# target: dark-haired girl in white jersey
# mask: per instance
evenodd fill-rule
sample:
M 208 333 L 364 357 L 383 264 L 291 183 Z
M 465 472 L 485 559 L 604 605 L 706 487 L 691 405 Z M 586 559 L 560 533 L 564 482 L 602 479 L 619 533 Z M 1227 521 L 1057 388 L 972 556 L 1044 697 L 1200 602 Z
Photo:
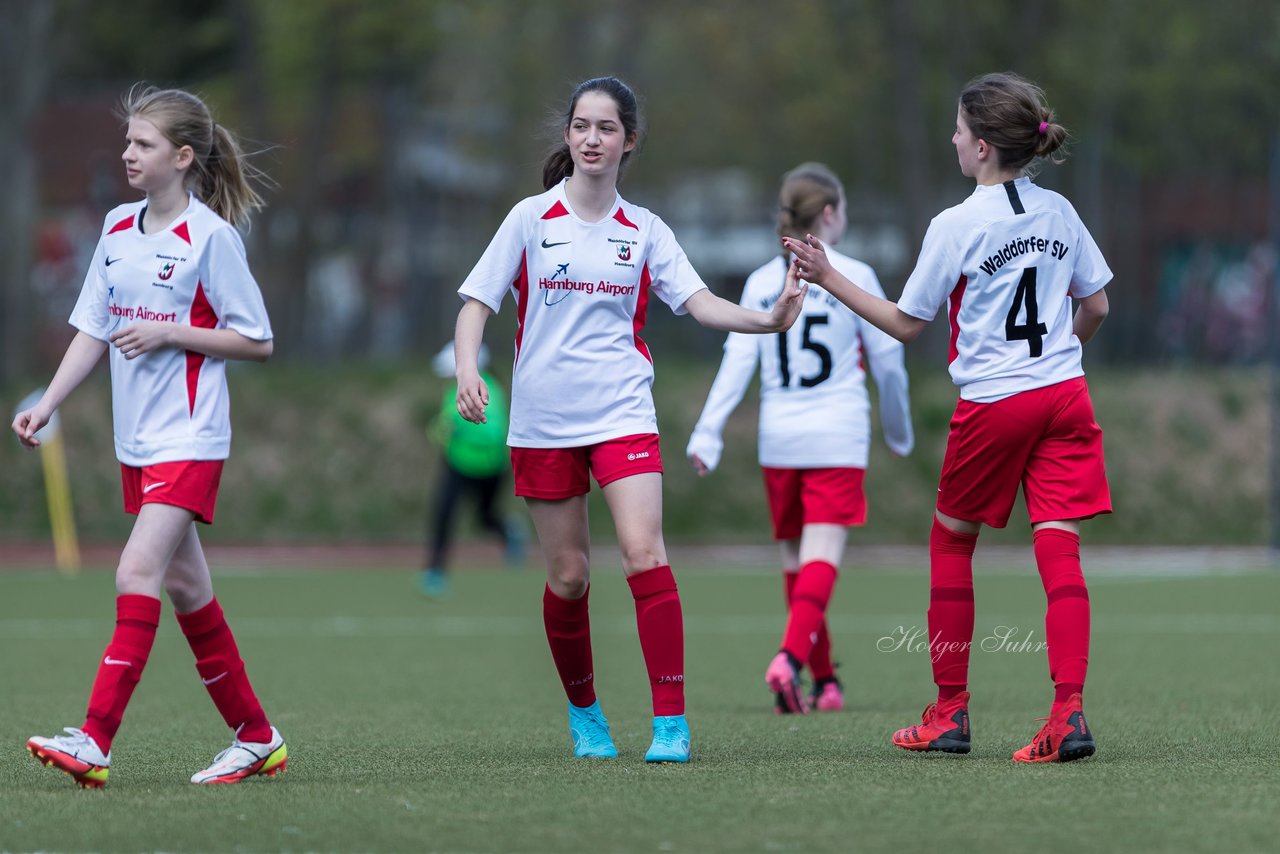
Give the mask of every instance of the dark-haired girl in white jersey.
M 115 446 L 122 473 L 125 510 L 138 516 L 116 572 L 118 622 L 98 668 L 84 724 L 62 736 L 30 738 L 27 746 L 36 758 L 71 775 L 83 787 L 99 787 L 107 782 L 112 741 L 151 651 L 160 615 L 162 589 L 173 602 L 179 623 L 195 655 L 197 672 L 234 736 L 233 743 L 190 779 L 194 783 L 232 783 L 257 774 L 273 775 L 287 763 L 286 743 L 268 720 L 250 684 L 234 638 L 211 588 L 210 572 L 193 522 L 212 523 L 220 474 L 231 443 L 225 360 L 265 361 L 272 353 L 272 334 L 259 288 L 248 268 L 242 240 L 230 222 L 242 222 L 262 202 L 248 181 L 249 169 L 233 136 L 213 119 L 204 103 L 189 92 L 136 87 L 123 102 L 127 145 L 122 157 L 130 186 L 144 193 L 145 199 L 120 206 L 109 214 L 70 323 L 79 330 L 40 402 L 15 416 L 12 427 L 27 448 L 40 445 L 36 433 L 107 351 L 110 355 Z
M 677 314 L 689 313 L 703 325 L 721 330 L 764 333 L 787 329 L 800 311 L 804 292 L 792 268 L 783 294 L 769 313 L 751 311 L 710 294 L 668 228 L 656 215 L 619 197 L 619 171 L 639 142 L 641 130 L 636 94 L 616 77 L 585 80 L 574 92 L 562 121 L 562 136 L 544 164 L 544 193 L 518 202 L 459 291 L 465 302 L 456 323 L 457 409 L 468 420 L 483 422 L 488 393 L 475 364 L 485 324 L 510 291 L 518 314 L 509 431 L 516 494 L 525 497 L 547 562 L 548 579 L 543 598 L 544 621 L 552 655 L 569 701 L 570 728 L 576 757 L 612 757 L 618 755 L 595 693 L 588 610 L 589 552 L 586 496 L 594 475 L 613 516 L 624 568 L 635 603 L 637 624 L 653 696 L 653 739 L 645 758 L 651 762 L 688 762 L 690 733 L 685 719 L 682 610 L 662 536 L 661 460 L 651 388 L 654 368 L 641 334 L 651 298 L 657 296 Z
M 809 287 L 795 331 L 766 336 L 728 335 L 721 365 L 685 451 L 696 471 L 705 476 L 717 467 L 723 447 L 723 428 L 760 366 L 759 455 L 776 539 L 781 545 L 788 618 L 780 649 L 766 670 L 766 683 L 774 694 L 778 714 L 842 710 L 844 693 L 835 675 L 825 614 L 836 582 L 849 527 L 864 525 L 868 511 L 863 484 L 871 444 L 870 401 L 865 384 L 868 370 L 876 378 L 885 443 L 898 455 L 910 454 L 914 441 L 908 402 L 908 382 L 901 343 L 856 315 L 820 287 Z M 847 226 L 846 193 L 836 174 L 820 163 L 805 163 L 785 175 L 778 199 L 779 236 L 801 237 L 811 230 L 827 245 L 839 242 Z M 766 308 L 779 295 L 789 260 L 781 253 L 748 276 L 740 303 L 745 307 Z M 874 271 L 861 261 L 832 251 L 829 257 L 845 276 L 879 297 L 884 295 Z M 815 682 L 810 700 L 801 696 L 797 672 L 807 664 Z
M 1038 87 L 1012 73 L 984 75 L 970 82 L 960 96 L 953 140 L 963 175 L 976 180 L 973 196 L 933 218 L 918 261 L 896 304 L 857 289 L 830 264 L 818 239 L 785 241 L 798 257 L 802 277 L 829 290 L 856 312 L 904 342 L 913 340 L 942 307 L 947 306 L 951 332 L 950 373 L 961 390 L 947 445 L 930 543 L 931 573 L 928 619 L 938 699 L 926 708 L 921 723 L 895 732 L 893 742 L 906 750 L 966 753 L 970 750 L 967 674 L 974 619 L 972 556 L 981 524 L 1004 527 L 1021 483 L 1033 528 L 1034 553 L 1047 598 L 1045 629 L 1054 700 L 1044 727 L 1012 757 L 1019 762 L 1069 761 L 1093 755 L 1096 746 L 1081 709 L 1088 656 L 1090 605 L 1079 557 L 1079 521 L 1111 511 L 1102 444 L 1082 368 L 1082 346 L 1097 332 L 1109 309 L 1104 288 L 1113 275 L 1076 211 L 1062 195 L 1037 187 L 1023 171 L 1039 157 L 1059 162 L 1067 131 L 1056 122 Z

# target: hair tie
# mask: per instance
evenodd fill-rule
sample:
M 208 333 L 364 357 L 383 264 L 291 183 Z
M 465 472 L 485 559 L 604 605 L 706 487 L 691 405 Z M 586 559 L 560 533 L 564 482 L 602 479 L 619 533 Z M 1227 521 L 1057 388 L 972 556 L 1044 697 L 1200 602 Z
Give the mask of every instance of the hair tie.
M 1038 132 L 1041 137 L 1042 136 L 1046 135 L 1049 125 L 1048 121 L 1043 121 L 1039 123 Z

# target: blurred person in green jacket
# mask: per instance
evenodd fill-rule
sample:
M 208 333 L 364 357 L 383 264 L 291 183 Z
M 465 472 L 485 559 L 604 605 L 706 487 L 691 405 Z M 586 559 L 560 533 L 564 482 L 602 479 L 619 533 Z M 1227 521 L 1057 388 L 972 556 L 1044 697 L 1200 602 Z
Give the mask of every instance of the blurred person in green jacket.
M 457 382 L 450 382 L 445 389 L 440 410 L 429 426 L 428 434 L 443 450 L 441 470 L 429 519 L 426 569 L 421 572 L 420 582 L 423 593 L 434 598 L 445 596 L 449 586 L 447 565 L 457 508 L 467 493 L 475 499 L 478 521 L 483 530 L 501 538 L 508 565 L 518 565 L 523 562 L 525 533 L 516 518 L 500 516 L 496 505 L 499 492 L 510 471 L 509 451 L 507 446 L 508 402 L 500 384 L 487 370 L 488 350 L 482 346 L 479 359 L 480 370 L 490 389 L 489 417 L 486 423 L 471 423 L 460 416 L 456 404 Z M 455 372 L 454 344 L 450 341 L 433 359 L 433 372 L 441 378 L 452 379 Z

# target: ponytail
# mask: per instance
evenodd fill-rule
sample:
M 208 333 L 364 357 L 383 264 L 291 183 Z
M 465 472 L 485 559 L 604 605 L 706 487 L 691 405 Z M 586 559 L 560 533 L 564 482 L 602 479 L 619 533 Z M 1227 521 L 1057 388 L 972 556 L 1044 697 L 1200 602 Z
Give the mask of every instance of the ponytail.
M 544 189 L 550 189 L 558 184 L 567 177 L 573 173 L 573 163 L 569 147 L 566 143 L 562 142 L 549 151 L 544 160 L 543 167 L 543 183 Z
M 1050 109 L 1045 112 L 1038 129 L 1038 140 L 1035 147 L 1034 157 L 1046 159 L 1055 164 L 1060 164 L 1066 160 L 1066 153 L 1064 147 L 1069 138 L 1069 134 L 1065 127 L 1054 122 L 1054 112 Z
M 251 184 L 249 178 L 263 179 L 262 173 L 248 162 L 234 136 L 227 128 L 213 122 L 210 152 L 208 158 L 195 171 L 196 195 L 217 214 L 227 221 L 240 225 L 246 224 L 251 213 L 264 206 L 263 200 Z

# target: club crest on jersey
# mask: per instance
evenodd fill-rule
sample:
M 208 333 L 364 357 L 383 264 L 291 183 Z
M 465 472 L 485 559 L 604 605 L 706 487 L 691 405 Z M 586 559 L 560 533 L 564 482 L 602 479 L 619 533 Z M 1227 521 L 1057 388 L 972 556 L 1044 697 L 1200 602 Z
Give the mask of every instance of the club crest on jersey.
M 636 264 L 631 261 L 633 256 L 632 247 L 638 245 L 638 241 L 611 237 L 607 238 L 608 242 L 614 246 L 617 260 L 613 262 L 614 266 L 634 268 Z
M 171 261 L 163 265 L 157 275 L 162 281 L 166 281 L 172 277 L 175 269 L 175 263 Z

